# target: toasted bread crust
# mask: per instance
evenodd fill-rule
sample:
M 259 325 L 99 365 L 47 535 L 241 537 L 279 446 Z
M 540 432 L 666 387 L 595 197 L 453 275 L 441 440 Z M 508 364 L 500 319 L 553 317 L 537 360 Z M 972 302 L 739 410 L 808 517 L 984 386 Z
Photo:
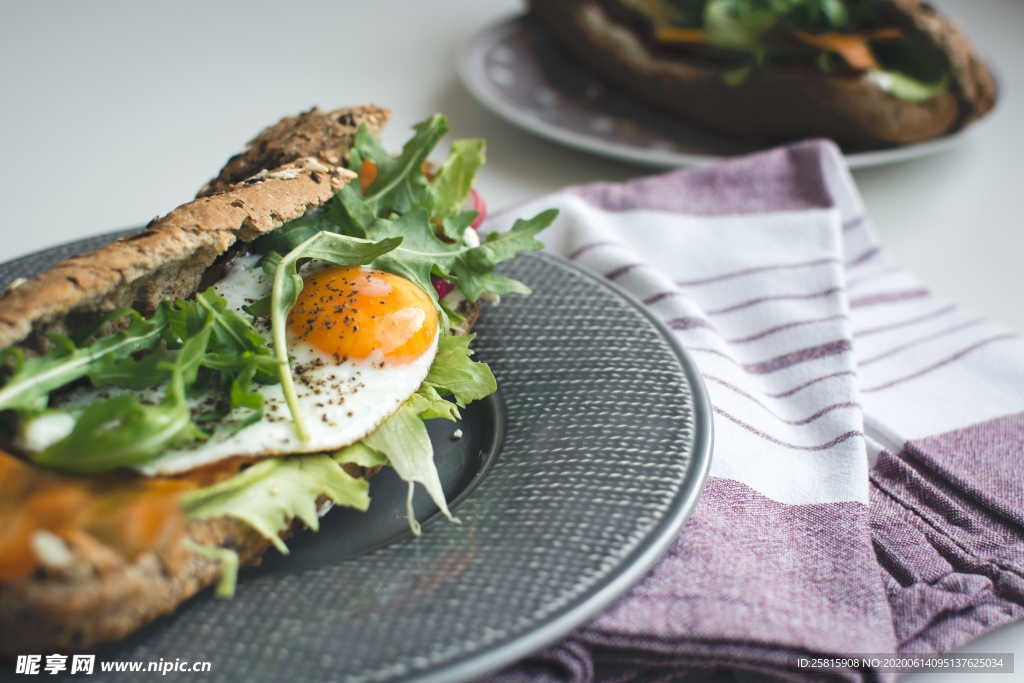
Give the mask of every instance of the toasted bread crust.
M 219 563 L 182 545 L 173 548 L 173 553 L 148 552 L 119 568 L 109 572 L 49 573 L 0 584 L 0 629 L 5 635 L 0 641 L 0 657 L 12 657 L 18 653 L 78 649 L 124 637 L 159 616 L 170 613 L 180 604 L 217 580 L 220 574 Z M 197 544 L 235 549 L 242 565 L 257 564 L 270 543 L 250 527 L 229 517 L 208 521 L 190 521 L 186 536 Z
M 946 55 L 949 61 L 952 76 L 951 87 L 961 104 L 961 120 L 958 124 L 963 125 L 982 116 L 993 108 L 997 97 L 997 87 L 993 76 L 985 63 L 975 51 L 966 36 L 957 24 L 921 0 L 883 0 L 882 4 L 888 6 L 904 27 L 921 32 Z
M 754 71 L 742 84 L 729 86 L 723 80 L 724 68 L 655 54 L 633 29 L 611 18 L 597 0 L 561 0 L 557 2 L 530 1 L 531 11 L 568 52 L 605 78 L 640 99 L 706 127 L 728 135 L 769 140 L 785 140 L 812 137 L 829 137 L 850 148 L 873 148 L 913 143 L 944 135 L 992 107 L 995 90 L 984 64 L 973 55 L 965 38 L 947 21 L 930 12 L 928 35 L 944 36 L 941 48 L 950 56 L 955 84 L 951 91 L 916 104 L 890 96 L 866 78 L 841 77 L 804 69 L 767 68 Z M 924 8 L 918 0 L 891 0 L 895 10 L 902 12 Z M 904 21 L 911 28 L 919 28 L 910 17 Z M 959 70 L 956 66 L 958 59 L 968 65 Z M 963 73 L 979 72 L 969 80 Z
M 315 107 L 299 115 L 287 117 L 265 129 L 248 143 L 245 150 L 229 159 L 219 174 L 199 191 L 198 197 L 225 191 L 262 170 L 277 168 L 299 158 L 315 158 L 331 166 L 339 166 L 344 163 L 359 125 L 364 124 L 375 131 L 385 124 L 391 113 L 387 110 L 373 105 L 345 108 L 325 112 Z
M 345 115 L 376 129 L 387 119 L 387 111 L 372 106 L 325 113 L 317 109 L 285 120 L 290 124 L 282 128 L 280 123 L 267 129 L 253 141 L 257 150 L 266 145 L 276 166 L 257 168 L 258 158 L 242 154 L 228 165 L 250 174 L 228 186 L 215 179 L 204 195 L 151 222 L 141 232 L 123 237 L 97 250 L 66 259 L 45 272 L 8 289 L 0 299 L 0 350 L 22 342 L 34 334 L 48 331 L 70 314 L 104 312 L 127 306 L 150 312 L 162 299 L 194 293 L 205 270 L 218 257 L 239 241 L 248 242 L 323 203 L 355 175 L 350 171 L 325 160 L 345 157 L 356 127 L 347 125 L 345 131 L 317 124 L 326 118 Z M 237 173 L 224 171 L 217 177 L 234 178 Z M 323 128 L 323 136 L 313 134 Z M 299 146 L 296 135 L 304 141 Z

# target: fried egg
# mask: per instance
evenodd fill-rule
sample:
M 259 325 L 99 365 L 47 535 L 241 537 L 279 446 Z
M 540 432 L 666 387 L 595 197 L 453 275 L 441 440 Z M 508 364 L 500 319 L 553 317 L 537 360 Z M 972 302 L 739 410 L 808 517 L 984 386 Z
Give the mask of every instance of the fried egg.
M 420 387 L 436 355 L 440 328 L 437 312 L 430 297 L 414 283 L 394 274 L 362 267 L 335 267 L 314 261 L 300 271 L 305 284 L 287 319 L 287 340 L 298 405 L 309 437 L 305 442 L 299 439 L 280 384 L 251 386 L 263 397 L 264 413 L 261 420 L 243 427 L 246 409 L 235 409 L 219 422 L 208 440 L 174 447 L 136 469 L 148 475 L 181 473 L 236 456 L 258 457 L 309 452 L 331 452 L 363 439 Z M 270 295 L 273 278 L 260 269 L 258 255 L 246 255 L 233 260 L 224 278 L 213 287 L 232 309 L 249 318 L 243 307 Z M 40 420 L 31 450 L 39 450 L 70 432 L 70 425 L 53 425 Z M 82 406 L 127 390 L 81 389 L 70 395 L 64 407 Z M 207 411 L 224 397 L 202 395 L 188 398 L 194 416 Z M 159 403 L 167 390 L 165 386 L 134 393 L 145 403 Z M 259 318 L 252 322 L 271 344 L 270 321 Z M 57 431 L 43 438 L 43 431 Z
M 138 469 L 149 475 L 183 472 L 233 456 L 262 456 L 336 450 L 361 440 L 396 410 L 422 383 L 436 354 L 439 332 L 438 315 L 430 297 L 413 283 L 397 275 L 363 267 L 335 267 L 314 264 L 303 269 L 304 286 L 287 319 L 287 338 L 299 408 L 309 435 L 304 443 L 298 438 L 280 384 L 254 387 L 264 399 L 264 418 L 233 433 L 232 421 L 241 417 L 232 413 L 207 441 L 169 451 Z M 273 279 L 258 267 L 259 256 L 251 255 L 235 259 L 224 278 L 213 286 L 231 308 L 246 316 L 243 307 L 269 295 Z M 269 321 L 259 328 L 270 339 Z

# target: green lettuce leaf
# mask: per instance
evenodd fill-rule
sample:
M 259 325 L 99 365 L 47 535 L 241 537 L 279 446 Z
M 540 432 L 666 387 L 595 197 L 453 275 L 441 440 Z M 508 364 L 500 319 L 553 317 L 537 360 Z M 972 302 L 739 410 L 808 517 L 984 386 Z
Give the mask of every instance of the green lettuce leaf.
M 183 542 L 189 549 L 198 554 L 218 562 L 220 575 L 215 591 L 216 597 L 227 598 L 233 597 L 236 588 L 239 565 L 239 559 L 236 551 L 230 548 L 198 544 L 191 540 L 186 538 Z
M 468 347 L 476 335 L 445 336 L 440 339 L 437 353 L 423 384 L 440 394 L 451 395 L 460 408 L 495 392 L 497 388 L 496 381 L 490 369 L 485 363 L 472 360 L 473 351 Z M 422 387 L 418 393 L 424 394 Z
M 380 453 L 371 449 L 361 442 L 357 442 L 339 451 L 332 456 L 340 464 L 351 463 L 366 468 L 371 468 L 389 465 L 388 460 Z
M 433 458 L 433 450 L 426 427 L 414 406 L 406 403 L 362 441 L 363 445 L 385 456 L 398 475 L 409 484 L 406 507 L 410 528 L 415 535 L 420 535 L 420 526 L 414 515 L 412 501 L 415 483 L 420 483 L 437 506 L 449 520 L 456 521 L 448 509 L 444 493 Z
M 882 70 L 872 70 L 868 75 L 872 82 L 885 92 L 899 99 L 912 102 L 921 102 L 932 98 L 948 90 L 948 76 L 934 83 L 928 83 L 899 72 Z
M 764 2 L 752 2 L 748 0 L 710 0 L 705 7 L 704 18 L 704 29 L 708 42 L 717 46 L 751 52 L 757 56 L 763 52 L 762 36 L 778 24 L 780 17 L 778 2 L 774 6 Z
M 456 421 L 460 418 L 459 406 L 442 396 L 434 386 L 424 383 L 410 398 L 407 403 L 410 407 L 423 420 L 438 418 Z
M 314 531 L 319 528 L 316 501 L 322 495 L 337 504 L 365 511 L 369 504 L 368 483 L 347 474 L 332 456 L 316 454 L 265 459 L 243 470 L 234 476 L 215 485 L 187 493 L 180 502 L 187 516 L 196 519 L 210 519 L 227 516 L 240 520 L 255 529 L 282 553 L 287 554 L 288 550 L 280 535 L 296 517 Z

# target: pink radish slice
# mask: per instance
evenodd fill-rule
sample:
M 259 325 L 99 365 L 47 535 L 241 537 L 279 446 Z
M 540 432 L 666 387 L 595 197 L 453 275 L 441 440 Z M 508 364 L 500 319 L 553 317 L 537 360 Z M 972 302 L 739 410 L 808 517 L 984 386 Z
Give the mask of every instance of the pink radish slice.
M 432 283 L 436 291 L 439 298 L 443 298 L 454 289 L 454 285 L 451 281 L 432 275 Z
M 487 216 L 487 208 L 486 203 L 480 194 L 473 188 L 471 188 L 469 197 L 471 204 L 471 208 L 479 212 L 477 217 L 470 226 L 474 229 L 478 229 Z

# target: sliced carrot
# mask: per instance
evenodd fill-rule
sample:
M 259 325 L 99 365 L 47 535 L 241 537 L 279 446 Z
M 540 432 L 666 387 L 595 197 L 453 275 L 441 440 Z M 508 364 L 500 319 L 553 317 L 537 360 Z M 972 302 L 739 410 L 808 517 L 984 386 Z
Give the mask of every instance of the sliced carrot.
M 38 561 L 31 548 L 31 536 L 37 528 L 27 514 L 16 511 L 4 517 L 0 532 L 0 581 L 11 581 L 27 575 L 34 569 Z
M 885 27 L 863 34 L 870 40 L 895 40 L 904 38 L 906 34 L 903 30 L 897 27 Z
M 190 482 L 181 480 L 168 480 L 154 479 L 144 481 L 97 501 L 93 518 L 84 527 L 91 535 L 129 559 L 133 559 L 140 554 L 156 546 L 177 516 L 179 495 L 195 487 Z
M 899 28 L 889 27 L 866 33 L 856 34 L 821 33 L 809 33 L 801 31 L 795 31 L 791 34 L 799 41 L 809 45 L 836 53 L 846 61 L 849 66 L 855 69 L 864 70 L 879 68 L 879 63 L 870 50 L 869 40 L 889 40 L 902 38 L 904 34 Z
M 696 28 L 684 28 L 664 25 L 655 27 L 655 39 L 661 42 L 690 43 L 703 43 L 705 39 L 703 30 Z
M 378 172 L 378 167 L 376 163 L 368 159 L 363 161 L 358 174 L 362 193 L 365 195 L 370 187 L 376 179 Z

